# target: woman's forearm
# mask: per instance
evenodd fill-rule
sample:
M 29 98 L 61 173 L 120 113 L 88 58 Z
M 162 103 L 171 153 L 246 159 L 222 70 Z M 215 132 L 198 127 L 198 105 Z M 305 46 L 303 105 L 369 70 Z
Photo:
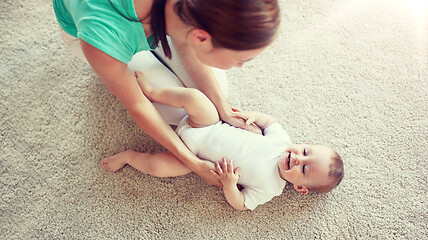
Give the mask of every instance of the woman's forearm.
M 221 88 L 217 80 L 214 75 L 212 68 L 199 62 L 200 66 L 195 67 L 194 71 L 198 71 L 194 75 L 198 76 L 194 78 L 195 83 L 196 83 L 201 91 L 211 100 L 219 111 L 223 106 L 227 105 L 227 101 Z
M 194 155 L 184 144 L 178 136 L 166 122 L 151 102 L 147 99 L 143 104 L 136 107 L 136 109 L 130 109 L 129 112 L 131 116 L 140 128 L 151 137 L 160 144 L 168 150 L 179 159 L 190 169 L 193 171 L 197 170 L 197 165 L 201 160 Z
M 189 150 L 178 136 L 166 122 L 151 102 L 147 98 L 147 102 L 132 110 L 128 110 L 134 120 L 140 127 L 140 128 L 160 144 L 167 149 L 192 171 L 205 180 L 208 184 L 221 187 L 221 182 L 213 176 L 209 171 L 214 168 L 214 164 L 209 161 L 201 160 Z
M 219 84 L 213 72 L 212 68 L 202 63 L 197 57 L 192 49 L 185 43 L 178 43 L 173 40 L 173 43 L 182 63 L 189 75 L 193 80 L 201 91 L 211 100 L 216 107 L 218 111 L 223 111 L 224 106 L 228 106 L 227 101 Z

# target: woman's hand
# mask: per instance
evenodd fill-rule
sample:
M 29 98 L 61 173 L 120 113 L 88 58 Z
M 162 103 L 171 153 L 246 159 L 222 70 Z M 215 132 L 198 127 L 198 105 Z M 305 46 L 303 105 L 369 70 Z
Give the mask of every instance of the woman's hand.
M 257 126 L 251 123 L 247 125 L 247 119 L 243 118 L 244 114 L 246 114 L 236 108 L 233 108 L 228 105 L 221 110 L 222 111 L 218 110 L 221 119 L 229 124 L 238 128 L 244 129 L 257 134 L 262 134 L 262 133 L 261 129 Z
M 236 117 L 242 118 L 245 122 L 246 125 L 250 125 L 254 124 L 257 126 L 255 123 L 257 119 L 257 112 L 247 112 L 243 111 L 240 109 L 236 108 L 232 108 L 233 112 L 233 115 Z
M 219 187 L 222 187 L 222 184 L 220 180 L 210 172 L 214 170 L 215 170 L 215 165 L 213 162 L 205 160 L 201 160 L 198 162 L 198 166 L 197 169 L 193 169 L 192 171 L 202 178 L 207 184 Z

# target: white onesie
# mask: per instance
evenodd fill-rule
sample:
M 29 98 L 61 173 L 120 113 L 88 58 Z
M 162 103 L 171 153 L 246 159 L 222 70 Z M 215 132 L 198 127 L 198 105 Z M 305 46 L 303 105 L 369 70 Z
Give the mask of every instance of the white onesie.
M 286 183 L 287 182 L 280 177 L 277 162 L 279 157 L 291 143 L 290 138 L 280 124 L 276 123 L 271 125 L 264 130 L 264 135 L 258 135 L 229 125 L 220 121 L 216 124 L 201 128 L 192 128 L 188 123 L 186 115 L 180 123 L 176 130 L 177 133 L 190 150 L 196 155 L 202 159 L 206 159 L 215 162 L 222 162 L 223 157 L 229 160 L 233 160 L 234 167 L 240 167 L 240 178 L 238 183 L 244 187 L 242 191 L 245 199 L 245 205 L 248 209 L 253 210 L 259 205 L 264 203 L 281 194 Z

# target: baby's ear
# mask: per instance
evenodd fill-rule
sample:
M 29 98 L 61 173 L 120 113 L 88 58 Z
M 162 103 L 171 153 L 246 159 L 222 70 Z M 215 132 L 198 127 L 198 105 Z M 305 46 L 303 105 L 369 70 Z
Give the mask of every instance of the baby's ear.
M 295 190 L 303 194 L 305 194 L 309 193 L 309 191 L 306 187 L 299 185 L 295 184 L 293 185 Z

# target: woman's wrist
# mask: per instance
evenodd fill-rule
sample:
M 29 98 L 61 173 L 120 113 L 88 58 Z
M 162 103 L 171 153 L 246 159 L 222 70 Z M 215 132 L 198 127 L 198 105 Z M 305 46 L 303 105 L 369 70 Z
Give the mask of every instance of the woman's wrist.
M 187 167 L 194 172 L 201 168 L 202 162 L 203 161 L 196 156 L 186 147 L 185 149 L 180 149 L 182 148 L 177 149 L 177 153 L 176 157 L 178 157 L 183 164 Z
M 229 104 L 226 100 L 222 100 L 224 101 L 218 101 L 220 102 L 216 105 L 215 105 L 219 114 L 220 118 L 223 119 L 229 117 L 231 114 L 232 110 Z

